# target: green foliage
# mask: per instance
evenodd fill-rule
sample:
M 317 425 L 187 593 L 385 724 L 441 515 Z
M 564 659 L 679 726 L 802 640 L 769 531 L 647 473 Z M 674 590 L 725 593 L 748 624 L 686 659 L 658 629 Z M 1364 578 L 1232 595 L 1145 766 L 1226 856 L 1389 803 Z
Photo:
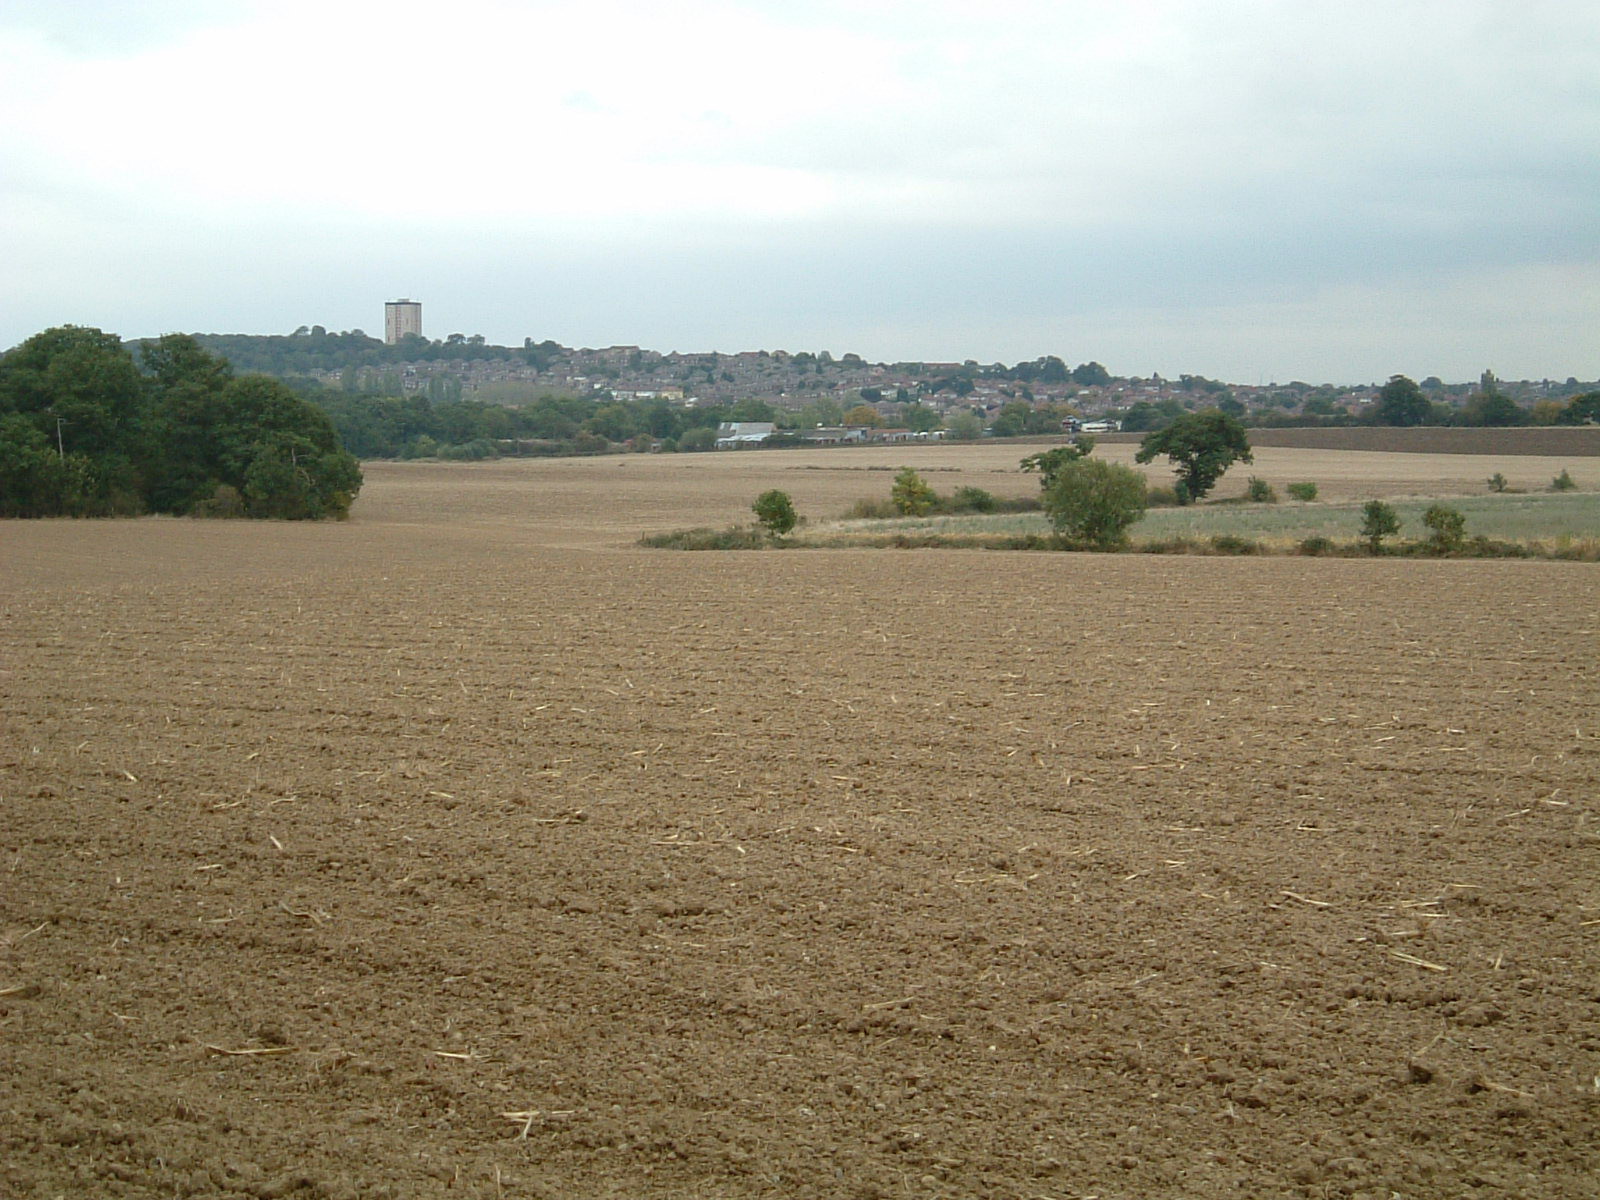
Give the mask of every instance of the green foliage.
M 1394 375 L 1379 392 L 1378 399 L 1372 418 L 1379 424 L 1402 427 L 1416 426 L 1426 424 L 1432 416 L 1432 406 L 1416 383 L 1404 375 Z
M 1551 490 L 1557 492 L 1566 492 L 1576 490 L 1577 485 L 1566 468 L 1561 471 L 1552 481 Z
M 1181 483 L 1170 486 L 1150 486 L 1147 490 L 1147 507 L 1152 508 L 1165 508 L 1182 507 L 1187 504 L 1187 495 Z
M 949 438 L 958 441 L 969 441 L 976 440 L 982 436 L 983 428 L 982 420 L 969 410 L 962 410 L 951 414 L 946 418 L 945 425 Z
M 1382 552 L 1382 539 L 1399 531 L 1400 519 L 1393 507 L 1380 500 L 1371 500 L 1363 507 L 1363 523 L 1361 529 L 1361 535 L 1366 541 L 1369 552 L 1375 555 Z
M 639 544 L 647 547 L 686 550 L 746 550 L 763 549 L 775 544 L 774 540 L 756 528 L 745 526 L 734 526 L 721 530 L 705 527 L 640 537 Z
M 1492 376 L 1486 376 L 1486 387 L 1469 398 L 1461 411 L 1459 419 L 1463 425 L 1486 427 L 1506 427 L 1522 425 L 1528 423 L 1529 415 L 1516 402 L 1499 391 Z
M 1487 483 L 1491 492 L 1500 493 L 1505 493 L 1508 489 L 1508 482 L 1505 476 L 1501 472 L 1496 472 L 1488 478 Z
M 1311 502 L 1316 500 L 1318 492 L 1318 485 L 1314 482 L 1297 482 L 1288 484 L 1286 489 L 1291 498 L 1303 502 Z
M 933 509 L 937 502 L 937 496 L 933 488 L 911 467 L 900 468 L 891 489 L 891 498 L 896 508 L 901 514 L 913 516 L 924 515 Z
M 59 454 L 51 439 L 20 413 L 2 413 L 0 417 L 0 516 L 29 518 L 53 515 L 68 510 L 67 499 L 74 490 L 75 478 L 86 464 L 86 460 L 75 456 L 71 462 Z
M 1260 543 L 1238 535 L 1228 534 L 1214 535 L 1209 541 L 1213 552 L 1224 555 L 1253 555 L 1262 553 L 1263 549 Z
M 1559 417 L 1560 423 L 1573 425 L 1589 423 L 1600 423 L 1600 391 L 1592 391 L 1572 397 L 1565 406 Z
M 1142 517 L 1146 508 L 1146 485 L 1142 475 L 1128 467 L 1095 459 L 1079 459 L 1061 464 L 1043 495 L 1044 508 L 1058 537 L 1064 541 L 1099 549 L 1112 549 L 1126 542 L 1128 528 Z
M 1092 452 L 1095 442 L 1093 437 L 1078 437 L 1074 442 L 1029 456 L 1021 460 L 1020 467 L 1025 472 L 1038 472 L 1041 476 L 1041 488 L 1046 489 L 1052 484 L 1062 468 L 1071 463 L 1086 457 Z
M 1144 438 L 1136 455 L 1136 462 L 1147 463 L 1158 455 L 1165 455 L 1174 466 L 1189 501 L 1197 501 L 1207 494 L 1226 470 L 1236 461 L 1253 462 L 1253 455 L 1243 426 L 1235 419 L 1216 409 L 1182 415 L 1165 428 L 1149 434 Z
M 230 506 L 216 504 L 220 488 L 232 489 L 250 515 L 301 518 L 345 515 L 362 481 L 357 461 L 343 449 L 330 419 L 279 381 L 263 376 L 234 377 L 231 368 L 186 335 L 170 335 L 142 346 L 143 374 L 120 339 L 97 330 L 67 326 L 37 334 L 0 359 L 0 418 L 8 434 L 0 443 L 0 516 L 115 515 L 152 511 L 168 513 L 221 512 Z
M 955 512 L 968 512 L 987 513 L 994 512 L 998 506 L 996 498 L 989 492 L 984 489 L 973 486 L 964 486 L 956 489 L 951 499 L 950 509 Z
M 864 498 L 855 501 L 843 514 L 844 520 L 888 520 L 902 515 L 892 499 Z
M 716 442 L 716 429 L 712 427 L 698 427 L 685 431 L 678 441 L 678 450 L 686 452 L 712 450 Z
M 917 402 L 904 404 L 901 410 L 900 421 L 907 428 L 917 432 L 928 432 L 939 428 L 940 418 L 937 410 Z
M 1423 523 L 1430 531 L 1427 543 L 1429 550 L 1438 553 L 1449 553 L 1460 549 L 1464 541 L 1465 515 L 1458 510 L 1441 504 L 1433 504 L 1423 513 Z
M 1278 503 L 1278 497 L 1276 492 L 1267 481 L 1258 477 L 1251 476 L 1247 482 L 1246 497 L 1250 502 L 1265 503 Z
M 772 489 L 761 494 L 752 506 L 760 525 L 775 539 L 791 531 L 797 523 L 798 518 L 791 499 L 788 494 L 780 490 Z
M 1301 540 L 1297 545 L 1297 552 L 1302 555 L 1311 556 L 1320 556 L 1332 553 L 1336 547 L 1331 539 L 1320 535 L 1314 535 Z

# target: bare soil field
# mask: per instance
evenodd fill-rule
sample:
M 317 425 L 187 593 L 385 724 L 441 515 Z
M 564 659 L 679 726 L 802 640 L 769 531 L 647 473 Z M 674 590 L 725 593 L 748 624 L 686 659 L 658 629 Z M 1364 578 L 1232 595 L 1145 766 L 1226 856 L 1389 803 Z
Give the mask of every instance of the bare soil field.
M 450 464 L 374 464 L 350 522 L 317 526 L 164 520 L 0 524 L 0 1197 L 999 1197 L 1016 1200 L 1254 1197 L 1594 1197 L 1600 1194 L 1600 567 L 1563 563 L 861 551 L 689 554 L 635 548 L 642 531 L 745 520 L 757 492 L 781 486 L 817 518 L 889 486 L 888 466 L 917 465 L 941 491 L 965 483 L 1021 495 L 1014 445 Z M 1254 472 L 1351 496 L 1482 490 L 1482 457 L 1262 448 Z M 1581 459 L 1525 457 L 1493 466 L 1536 487 Z

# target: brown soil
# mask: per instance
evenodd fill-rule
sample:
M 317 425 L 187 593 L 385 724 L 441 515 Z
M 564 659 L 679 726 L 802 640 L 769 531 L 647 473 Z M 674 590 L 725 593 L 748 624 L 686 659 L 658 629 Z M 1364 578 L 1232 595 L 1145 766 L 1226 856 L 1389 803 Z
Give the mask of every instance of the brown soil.
M 941 551 L 678 554 L 632 547 L 640 530 L 744 519 L 762 487 L 784 486 L 816 516 L 889 485 L 861 467 L 911 461 L 943 486 L 1036 487 L 999 448 L 921 448 L 871 455 L 786 453 L 462 466 L 375 465 L 352 522 L 323 526 L 165 521 L 0 523 L 0 1196 L 161 1197 L 1582 1197 L 1600 1196 L 1600 707 L 1595 566 L 1560 563 L 1114 557 Z M 1382 484 L 1325 457 L 1324 491 Z

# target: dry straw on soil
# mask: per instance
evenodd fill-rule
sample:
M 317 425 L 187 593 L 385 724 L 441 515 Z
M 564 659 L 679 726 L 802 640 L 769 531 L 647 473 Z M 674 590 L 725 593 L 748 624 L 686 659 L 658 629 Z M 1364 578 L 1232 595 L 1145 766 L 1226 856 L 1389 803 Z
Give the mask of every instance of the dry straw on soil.
M 805 513 L 835 512 L 887 480 L 860 468 L 909 461 L 945 487 L 1037 488 L 989 446 L 885 456 L 763 454 L 461 466 L 377 463 L 350 523 L 316 526 L 172 521 L 10 523 L 0 528 L 0 679 L 0 1194 L 23 1196 L 1233 1197 L 1594 1195 L 1600 1045 L 1593 987 L 1600 961 L 1596 568 L 1587 564 L 876 553 L 681 555 L 633 548 L 641 531 L 744 520 L 759 491 L 782 486 Z M 1331 457 L 1284 450 L 1258 454 L 1257 474 L 1320 481 L 1327 496 L 1420 493 L 1487 472 L 1424 456 Z M 1555 470 L 1528 459 L 1534 486 Z

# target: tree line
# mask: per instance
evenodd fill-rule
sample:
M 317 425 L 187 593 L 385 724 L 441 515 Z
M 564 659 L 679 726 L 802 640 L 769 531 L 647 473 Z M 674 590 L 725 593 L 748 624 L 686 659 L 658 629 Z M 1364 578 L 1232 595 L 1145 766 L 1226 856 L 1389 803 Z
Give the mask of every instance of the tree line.
M 1372 415 L 1373 423 L 1396 427 L 1455 425 L 1474 427 L 1510 427 L 1532 424 L 1547 425 L 1564 424 L 1575 425 L 1600 422 L 1600 390 L 1573 395 L 1564 401 L 1549 399 L 1526 409 L 1504 393 L 1492 372 L 1485 371 L 1478 387 L 1459 408 L 1430 399 L 1421 386 L 1407 376 L 1395 374 L 1379 391 Z
M 284 383 L 263 375 L 236 375 L 228 361 L 205 351 L 190 335 L 174 334 L 141 344 L 137 358 L 118 336 L 87 327 L 65 326 L 38 333 L 0 357 L 0 517 L 135 515 L 145 513 L 246 516 L 303 519 L 345 516 L 363 481 L 357 461 L 343 446 L 330 418 Z
M 641 400 L 547 394 L 518 407 L 469 399 L 437 401 L 421 393 L 399 396 L 353 393 L 323 387 L 312 380 L 291 381 L 300 395 L 326 413 L 347 449 L 360 458 L 420 458 L 473 459 L 508 453 L 539 456 L 605 453 L 618 445 L 675 450 L 709 450 L 714 446 L 720 422 L 777 421 L 784 414 L 766 402 L 750 399 L 733 404 L 684 407 L 659 398 Z

